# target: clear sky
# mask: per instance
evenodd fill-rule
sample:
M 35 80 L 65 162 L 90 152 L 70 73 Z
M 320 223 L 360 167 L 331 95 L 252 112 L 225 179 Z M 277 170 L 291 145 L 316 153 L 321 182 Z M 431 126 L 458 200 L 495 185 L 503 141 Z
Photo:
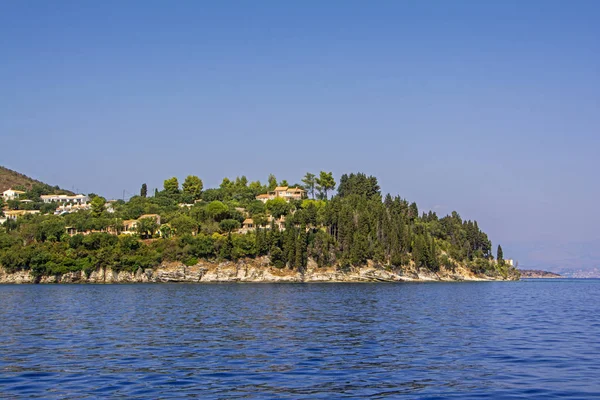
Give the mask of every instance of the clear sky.
M 402 196 L 442 215 L 456 209 L 464 218 L 476 219 L 493 241 L 527 266 L 537 264 L 531 249 L 587 243 L 592 250 L 600 248 L 600 223 L 598 173 L 600 167 L 600 1 L 249 1 L 38 1 L 0 2 L 0 165 L 65 188 L 98 193 L 111 198 L 138 192 L 142 182 L 154 188 L 171 176 L 199 175 L 207 186 L 216 186 L 224 176 L 246 175 L 250 180 L 266 180 L 269 173 L 295 183 L 308 171 L 331 170 L 338 179 L 342 173 L 360 171 L 377 176 L 384 191 Z

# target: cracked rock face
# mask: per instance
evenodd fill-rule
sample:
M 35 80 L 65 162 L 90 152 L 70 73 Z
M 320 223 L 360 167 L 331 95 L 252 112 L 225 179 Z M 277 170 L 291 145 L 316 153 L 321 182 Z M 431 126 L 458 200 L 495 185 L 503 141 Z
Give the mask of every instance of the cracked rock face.
M 505 278 L 496 276 L 477 275 L 467 269 L 458 267 L 455 271 L 442 270 L 437 273 L 424 270 L 416 270 L 412 267 L 393 269 L 370 262 L 364 266 L 341 270 L 335 267 L 318 268 L 315 262 L 310 259 L 305 273 L 287 268 L 278 269 L 270 265 L 268 257 L 222 262 L 201 261 L 196 265 L 188 266 L 178 263 L 165 263 L 155 268 L 143 270 L 139 267 L 135 272 L 114 270 L 110 268 L 100 268 L 87 275 L 82 271 L 71 272 L 59 275 L 35 277 L 28 271 L 7 272 L 0 266 L 0 283 L 147 283 L 176 282 L 199 283 L 236 282 L 263 282 L 267 283 L 286 282 L 391 282 L 426 281 L 463 281 L 513 280 L 518 278 L 514 277 Z

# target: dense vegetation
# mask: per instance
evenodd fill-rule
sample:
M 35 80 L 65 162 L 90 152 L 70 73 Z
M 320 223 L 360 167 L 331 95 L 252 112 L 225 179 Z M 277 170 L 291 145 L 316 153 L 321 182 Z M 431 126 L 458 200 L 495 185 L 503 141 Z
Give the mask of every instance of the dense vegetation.
M 492 243 L 475 221 L 464 221 L 456 211 L 440 219 L 434 212 L 420 214 L 417 205 L 399 197 L 382 196 L 377 178 L 360 173 L 341 176 L 336 194 L 329 198 L 336 185 L 331 173 L 322 172 L 318 175 L 306 174 L 301 185 L 308 192 L 308 199 L 287 202 L 280 198 L 264 203 L 255 199 L 257 195 L 273 190 L 277 186 L 289 186 L 287 181 L 278 182 L 272 174 L 267 183 L 249 182 L 244 176 L 232 180 L 225 178 L 218 188 L 204 189 L 201 179 L 189 175 L 181 186 L 175 177 L 165 180 L 163 189 L 149 196 L 146 184 L 142 185 L 140 194 L 127 201 L 106 202 L 102 197 L 91 194 L 91 209 L 61 215 L 43 214 L 23 216 L 15 221 L 8 220 L 0 229 L 0 263 L 9 271 L 25 269 L 38 276 L 82 270 L 88 272 L 101 267 L 134 271 L 172 261 L 193 265 L 200 259 L 217 260 L 235 260 L 246 257 L 268 256 L 275 267 L 304 271 L 310 258 L 320 267 L 332 266 L 343 269 L 363 265 L 370 260 L 390 268 L 424 268 L 435 272 L 442 268 L 452 270 L 461 264 L 478 273 L 507 275 L 509 267 L 500 259 L 495 261 L 492 254 Z M 134 236 L 121 234 L 124 220 L 133 220 L 149 214 L 160 214 L 161 224 L 150 218 L 140 219 Z M 45 208 L 45 213 L 57 205 L 41 205 L 39 196 L 45 189 L 36 188 L 36 192 L 29 191 L 27 196 L 35 200 L 29 207 Z M 247 233 L 237 232 L 243 221 L 250 216 L 258 228 Z M 285 217 L 285 229 L 278 229 L 276 223 Z M 80 233 L 68 236 L 67 227 Z

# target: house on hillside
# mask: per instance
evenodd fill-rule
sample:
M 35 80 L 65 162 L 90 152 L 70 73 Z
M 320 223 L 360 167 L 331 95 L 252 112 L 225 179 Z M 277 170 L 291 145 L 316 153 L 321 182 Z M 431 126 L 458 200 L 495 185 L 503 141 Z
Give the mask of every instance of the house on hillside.
M 255 227 L 253 219 L 249 218 L 248 218 L 243 221 L 242 226 L 238 231 L 238 233 L 240 233 L 244 234 L 249 232 L 255 230 Z
M 2 196 L 5 201 L 18 199 L 20 196 L 25 194 L 26 192 L 18 190 L 8 189 L 2 193 Z
M 54 213 L 55 215 L 59 215 L 66 214 L 82 210 L 90 210 L 91 208 L 91 204 L 63 203 L 62 204 L 58 206 Z
M 276 187 L 274 191 L 256 196 L 256 199 L 261 201 L 265 203 L 269 200 L 273 200 L 277 198 L 282 198 L 287 201 L 294 200 L 302 200 L 305 196 L 305 190 L 296 187 L 292 188 L 286 186 L 284 187 Z
M 64 204 L 74 204 L 81 205 L 88 204 L 90 200 L 89 196 L 81 194 L 73 195 L 74 196 L 66 195 L 59 195 L 53 194 L 51 195 L 41 195 L 40 197 L 44 203 L 50 203 L 54 202 Z
M 132 234 L 137 233 L 137 227 L 139 224 L 140 220 L 149 218 L 154 220 L 159 227 L 161 223 L 161 219 L 160 215 L 156 214 L 145 214 L 134 220 L 127 220 L 123 221 L 123 229 L 122 234 Z
M 21 217 L 27 215 L 31 215 L 38 214 L 41 212 L 38 210 L 7 210 L 9 211 L 4 211 L 4 212 L 6 219 L 11 220 L 16 220 Z
M 276 219 L 272 216 L 270 214 L 267 218 L 267 224 L 262 228 L 267 229 L 271 229 L 273 224 L 278 230 L 285 230 L 285 220 L 286 222 L 285 216 L 282 216 L 278 219 Z M 257 227 L 252 218 L 248 218 L 243 221 L 242 226 L 237 232 L 241 234 L 245 234 L 254 231 Z

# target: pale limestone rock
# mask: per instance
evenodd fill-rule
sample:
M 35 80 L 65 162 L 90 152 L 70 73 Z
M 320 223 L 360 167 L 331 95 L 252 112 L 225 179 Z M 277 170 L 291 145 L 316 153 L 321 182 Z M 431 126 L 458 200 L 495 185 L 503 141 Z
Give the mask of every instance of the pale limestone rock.
M 202 282 L 356 282 L 403 282 L 418 281 L 503 280 L 503 278 L 477 275 L 462 267 L 458 267 L 453 271 L 443 269 L 437 273 L 425 270 L 417 270 L 413 264 L 401 269 L 393 269 L 371 262 L 360 268 L 354 267 L 343 270 L 335 267 L 319 268 L 313 260 L 309 260 L 306 271 L 302 273 L 286 268 L 279 269 L 271 266 L 268 256 L 255 259 L 246 259 L 235 262 L 227 261 L 218 263 L 204 260 L 193 266 L 186 266 L 180 263 L 165 263 L 155 268 L 139 269 L 134 272 L 126 271 L 116 271 L 110 268 L 100 268 L 87 275 L 81 271 L 68 273 L 58 276 L 44 276 L 39 279 L 38 283 L 105 283 L 162 282 L 187 282 L 191 283 Z M 0 283 L 36 283 L 36 279 L 27 271 L 19 271 L 9 274 L 0 266 Z

